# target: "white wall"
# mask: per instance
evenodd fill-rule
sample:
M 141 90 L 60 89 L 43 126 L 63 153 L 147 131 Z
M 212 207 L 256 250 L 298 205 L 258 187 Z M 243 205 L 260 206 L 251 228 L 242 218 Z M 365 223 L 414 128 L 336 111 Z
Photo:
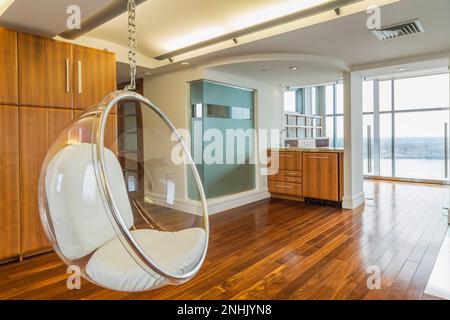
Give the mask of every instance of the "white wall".
M 144 88 L 145 96 L 160 108 L 171 120 L 177 129 L 189 129 L 189 82 L 194 80 L 205 79 L 218 82 L 247 88 L 256 90 L 255 100 L 255 129 L 282 129 L 283 99 L 282 88 L 255 81 L 234 76 L 207 69 L 197 68 L 191 68 L 183 70 L 169 73 L 149 78 L 144 80 Z M 210 200 L 208 201 L 210 213 L 214 213 L 269 197 L 267 190 L 267 181 L 266 177 L 259 174 L 259 169 L 257 165 L 256 185 L 256 189 L 254 190 Z M 278 145 L 278 141 L 270 141 L 272 146 Z M 185 180 L 185 178 L 178 177 Z

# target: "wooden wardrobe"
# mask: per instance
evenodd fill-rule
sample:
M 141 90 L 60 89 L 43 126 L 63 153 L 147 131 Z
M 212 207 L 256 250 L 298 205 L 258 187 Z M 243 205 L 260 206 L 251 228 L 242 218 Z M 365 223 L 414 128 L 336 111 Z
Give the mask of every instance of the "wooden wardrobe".
M 0 263 L 25 257 L 50 250 L 50 246 L 41 226 L 38 207 L 38 182 L 42 163 L 49 148 L 61 132 L 72 120 L 86 109 L 96 104 L 105 96 L 116 89 L 116 67 L 115 54 L 106 51 L 89 48 L 0 28 L 0 218 Z M 107 142 L 115 143 L 117 133 L 116 116 L 112 115 L 109 123 Z

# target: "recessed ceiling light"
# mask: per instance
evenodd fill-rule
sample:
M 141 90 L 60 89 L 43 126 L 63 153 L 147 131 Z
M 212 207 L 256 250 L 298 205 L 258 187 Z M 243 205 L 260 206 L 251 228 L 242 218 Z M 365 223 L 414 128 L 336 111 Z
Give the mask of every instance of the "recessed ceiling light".
M 338 75 L 337 78 L 339 79 L 343 79 L 343 75 Z
M 404 71 L 407 69 L 404 67 L 401 67 L 397 68 L 397 71 Z
M 152 74 L 152 72 L 147 71 L 143 73 L 145 76 L 153 75 Z
M 291 66 L 289 69 L 294 71 L 299 69 L 299 67 L 297 66 Z
M 188 66 L 191 64 L 189 62 L 185 61 L 180 63 L 182 64 L 180 65 L 184 66 Z

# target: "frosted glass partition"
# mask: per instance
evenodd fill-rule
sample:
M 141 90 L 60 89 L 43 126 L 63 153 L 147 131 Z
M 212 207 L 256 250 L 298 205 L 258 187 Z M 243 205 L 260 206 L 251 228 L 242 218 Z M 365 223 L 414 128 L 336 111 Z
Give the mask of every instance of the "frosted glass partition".
M 255 166 L 251 160 L 254 148 L 254 136 L 250 135 L 245 135 L 245 147 L 240 147 L 237 140 L 242 138 L 226 139 L 228 133 L 249 132 L 246 130 L 254 128 L 254 91 L 201 80 L 190 83 L 191 110 L 191 150 L 204 186 L 207 199 L 255 189 Z M 231 164 L 227 159 L 231 150 L 234 154 L 234 160 Z M 223 138 L 222 143 L 213 144 L 217 135 Z M 204 155 L 212 155 L 212 159 L 205 159 Z M 195 195 L 189 191 L 190 198 L 195 199 Z M 246 159 L 243 161 L 238 161 L 238 159 Z

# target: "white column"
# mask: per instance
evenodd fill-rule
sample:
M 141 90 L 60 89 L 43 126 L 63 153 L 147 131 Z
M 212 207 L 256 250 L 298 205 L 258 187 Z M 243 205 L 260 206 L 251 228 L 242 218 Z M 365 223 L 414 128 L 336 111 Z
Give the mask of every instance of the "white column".
M 343 208 L 348 209 L 353 209 L 364 204 L 365 200 L 363 186 L 363 141 L 362 96 L 362 77 L 358 73 L 352 72 L 346 72 L 344 75 L 344 164 L 344 189 Z
M 448 213 L 448 222 L 450 225 L 450 210 L 449 208 Z M 449 59 L 449 64 L 448 68 L 450 71 L 450 56 Z M 450 80 L 449 82 L 449 96 L 450 94 Z M 450 123 L 450 115 L 449 117 L 449 125 Z M 450 204 L 449 203 L 448 206 L 450 209 Z

